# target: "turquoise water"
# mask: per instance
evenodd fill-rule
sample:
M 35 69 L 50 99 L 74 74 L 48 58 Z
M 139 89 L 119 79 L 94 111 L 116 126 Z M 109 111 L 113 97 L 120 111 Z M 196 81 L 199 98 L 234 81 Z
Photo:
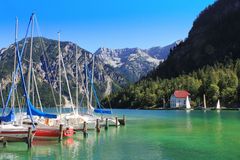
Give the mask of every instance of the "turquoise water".
M 116 128 L 111 126 L 106 132 L 103 127 L 98 135 L 95 131 L 89 131 L 88 138 L 83 138 L 82 133 L 78 133 L 72 138 L 64 140 L 60 143 L 56 142 L 42 141 L 34 142 L 32 149 L 27 150 L 27 145 L 23 143 L 9 143 L 6 148 L 0 147 L 0 159 L 74 159 L 93 160 L 97 159 L 104 160 L 156 160 L 160 159 L 167 160 L 185 160 L 189 159 L 200 160 L 213 160 L 240 159 L 240 141 L 239 137 L 240 133 L 240 112 L 236 111 L 222 111 L 219 113 L 215 111 L 191 111 L 189 114 L 184 111 L 153 111 L 131 110 L 113 110 L 118 116 L 125 114 L 127 117 L 127 125 Z

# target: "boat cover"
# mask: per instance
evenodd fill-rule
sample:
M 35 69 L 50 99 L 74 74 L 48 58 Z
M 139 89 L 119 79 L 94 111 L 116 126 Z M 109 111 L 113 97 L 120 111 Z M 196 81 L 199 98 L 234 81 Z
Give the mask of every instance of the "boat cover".
M 112 114 L 112 111 L 111 110 L 101 109 L 94 109 L 95 114 L 96 113 L 107 114 Z
M 48 118 L 57 118 L 57 115 L 53 114 L 43 113 L 45 112 L 40 111 L 34 107 L 30 101 L 28 101 L 29 105 L 29 108 L 27 110 L 27 115 L 30 115 L 30 109 L 31 111 L 31 115 L 32 115 Z
M 14 108 L 12 108 L 9 113 L 8 115 L 4 116 L 0 116 L 0 121 L 6 122 L 10 122 L 14 120 L 15 119 Z

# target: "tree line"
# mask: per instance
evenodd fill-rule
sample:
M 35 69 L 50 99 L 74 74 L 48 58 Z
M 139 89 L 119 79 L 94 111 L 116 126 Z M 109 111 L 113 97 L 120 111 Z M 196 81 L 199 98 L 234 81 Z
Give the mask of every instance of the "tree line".
M 208 107 L 216 106 L 215 105 L 218 99 L 220 99 L 223 106 L 228 107 L 238 107 L 240 100 L 240 85 L 239 81 L 240 77 L 240 59 L 234 61 L 230 61 L 224 65 L 225 64 L 218 63 L 213 66 L 206 66 L 200 69 L 189 74 L 184 74 L 174 78 L 165 79 L 155 78 L 145 78 L 138 82 L 127 87 L 116 93 L 112 94 L 104 99 L 103 99 L 102 103 L 107 107 L 109 106 L 109 100 L 112 108 L 150 108 L 169 107 L 170 103 L 169 104 L 170 97 L 174 92 L 176 90 L 186 90 L 190 92 L 191 96 L 191 102 L 192 106 L 197 107 L 203 104 L 203 95 L 205 93 Z

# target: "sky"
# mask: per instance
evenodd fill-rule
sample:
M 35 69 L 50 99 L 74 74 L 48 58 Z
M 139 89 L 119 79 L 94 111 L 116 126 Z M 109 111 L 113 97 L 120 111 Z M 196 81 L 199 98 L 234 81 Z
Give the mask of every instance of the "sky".
M 202 10 L 209 5 L 213 4 L 215 0 L 2 0 L 0 8 L 1 12 L 0 17 L 0 48 L 7 47 L 14 42 L 15 17 L 18 17 L 19 21 L 19 39 L 23 39 L 24 35 L 30 15 L 34 12 L 36 15 L 40 31 L 44 37 L 52 39 L 58 39 L 57 32 L 61 31 L 61 41 L 70 41 L 76 43 L 83 48 L 88 50 L 94 53 L 99 47 L 116 48 L 130 48 L 132 47 L 147 48 L 158 46 L 165 46 L 177 40 L 186 38 L 190 29 L 191 29 L 193 22 Z M 38 36 L 36 29 L 34 32 L 34 36 Z

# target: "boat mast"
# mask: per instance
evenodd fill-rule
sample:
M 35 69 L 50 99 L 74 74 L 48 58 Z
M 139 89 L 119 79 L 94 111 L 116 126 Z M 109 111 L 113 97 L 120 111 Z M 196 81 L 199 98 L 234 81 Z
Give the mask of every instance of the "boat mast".
M 91 85 L 90 98 L 90 105 L 93 106 L 92 103 L 93 92 L 93 88 L 94 74 L 94 68 L 95 60 L 94 62 L 95 58 L 94 54 L 93 53 L 93 57 L 92 64 L 93 62 L 92 66 L 92 70 L 91 81 Z
M 34 82 L 33 71 L 33 67 L 32 70 L 32 85 L 31 83 L 32 87 L 32 103 L 34 107 L 35 105 L 35 88 L 34 84 L 35 86 Z
M 15 106 L 14 105 L 14 92 L 15 88 L 13 89 L 13 93 L 11 97 L 11 107 Z M 12 83 L 14 83 L 14 72 L 12 72 Z M 13 86 L 15 87 L 15 85 Z
M 17 38 L 18 34 L 18 17 L 16 17 L 16 20 L 15 24 L 16 22 L 15 27 L 15 43 L 17 42 L 18 36 Z M 13 102 L 12 100 L 12 106 L 16 105 L 15 104 L 15 79 L 13 78 L 13 82 L 14 80 L 13 85 L 13 94 L 12 92 L 13 96 L 12 98 Z M 13 75 L 14 76 L 15 73 L 16 75 L 15 71 L 16 73 L 16 60 L 17 56 L 16 58 L 17 48 L 15 44 L 15 46 L 14 61 L 14 66 Z
M 85 89 L 86 87 L 86 91 L 87 105 L 88 110 L 89 108 L 89 99 L 88 86 L 88 75 L 87 71 L 88 73 L 87 66 L 86 55 L 86 51 L 85 54 L 85 75 L 86 85 Z
M 59 57 L 58 61 L 59 69 L 59 111 L 61 116 L 62 112 L 62 107 L 61 109 L 62 103 L 62 96 L 61 98 L 62 94 L 61 96 L 62 91 L 61 84 L 61 58 L 60 43 L 60 32 L 58 32 L 58 47 Z
M 43 112 L 42 104 L 41 101 L 38 88 L 36 79 L 35 72 L 34 68 L 32 68 L 33 80 L 33 82 L 35 86 L 37 94 L 38 100 L 39 105 L 42 112 Z
M 74 115 L 76 114 L 75 111 L 73 104 L 72 96 L 71 93 L 69 84 L 67 76 L 67 74 L 65 66 L 63 59 L 63 57 L 61 53 L 60 46 L 60 35 L 59 38 L 59 47 L 60 53 L 59 51 L 60 57 L 60 59 L 63 66 L 63 70 L 66 82 L 69 95 L 70 99 L 71 105 Z
M 203 97 L 204 109 L 206 109 L 206 98 L 204 93 Z
M 77 47 L 77 43 L 76 46 L 76 59 L 75 57 L 76 61 L 76 65 L 75 63 L 76 67 L 76 114 L 78 114 L 78 108 L 79 104 L 78 99 L 78 63 L 77 50 L 78 52 Z
M 27 87 L 28 91 L 27 89 L 28 96 L 30 99 L 30 84 L 31 80 L 32 66 L 32 55 L 33 43 L 33 39 L 34 25 L 34 13 L 32 16 L 31 31 L 31 35 L 30 50 L 30 55 L 29 62 L 28 77 L 28 89 Z

